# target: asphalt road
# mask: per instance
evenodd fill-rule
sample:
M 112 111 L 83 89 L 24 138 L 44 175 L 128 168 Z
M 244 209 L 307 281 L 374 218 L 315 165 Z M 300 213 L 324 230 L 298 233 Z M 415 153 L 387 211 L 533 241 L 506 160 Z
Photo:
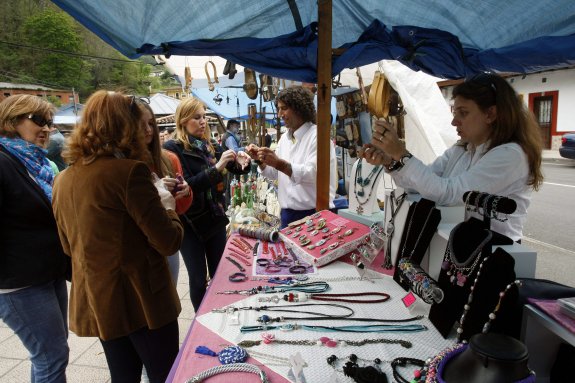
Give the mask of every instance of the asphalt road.
M 533 193 L 526 223 L 523 230 L 524 235 L 523 244 L 537 251 L 537 260 L 536 277 L 555 281 L 575 287 L 575 161 L 568 163 L 564 161 L 548 162 L 543 164 L 543 171 L 545 178 L 544 183 L 538 192 Z

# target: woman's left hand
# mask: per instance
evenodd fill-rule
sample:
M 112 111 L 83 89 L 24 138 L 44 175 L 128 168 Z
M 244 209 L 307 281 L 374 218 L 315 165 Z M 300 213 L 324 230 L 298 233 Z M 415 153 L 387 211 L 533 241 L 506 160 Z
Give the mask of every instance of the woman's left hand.
M 394 126 L 388 122 L 382 119 L 376 120 L 373 126 L 373 132 L 371 144 L 376 148 L 382 151 L 394 159 L 398 160 L 404 155 L 406 151 L 404 143 L 399 138 L 396 130 Z

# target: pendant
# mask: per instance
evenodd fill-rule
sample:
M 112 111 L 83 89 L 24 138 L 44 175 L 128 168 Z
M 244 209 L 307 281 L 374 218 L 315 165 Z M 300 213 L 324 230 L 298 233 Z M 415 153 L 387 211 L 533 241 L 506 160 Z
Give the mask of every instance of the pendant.
M 368 178 L 364 180 L 363 181 L 362 185 L 364 186 L 368 186 L 370 182 L 370 179 Z
M 460 272 L 458 272 L 457 275 L 457 285 L 461 287 L 463 287 L 467 280 L 467 277 Z
M 357 195 L 361 197 L 363 197 L 365 195 L 364 191 L 356 191 Z
M 360 205 L 359 205 L 356 210 L 358 214 L 362 214 L 363 212 L 363 207 Z
M 356 181 L 358 183 L 356 184 L 362 185 L 364 181 L 362 177 L 358 177 Z
M 386 228 L 386 234 L 387 236 L 391 236 L 393 233 L 395 228 L 393 223 L 392 222 L 388 222 L 388 224 Z

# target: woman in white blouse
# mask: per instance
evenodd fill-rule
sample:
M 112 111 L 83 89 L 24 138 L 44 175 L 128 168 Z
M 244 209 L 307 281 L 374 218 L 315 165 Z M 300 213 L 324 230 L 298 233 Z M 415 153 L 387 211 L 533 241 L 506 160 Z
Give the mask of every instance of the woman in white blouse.
M 430 165 L 426 165 L 409 153 L 392 125 L 382 120 L 375 122 L 372 142 L 364 147 L 361 154 L 371 164 L 383 164 L 399 186 L 416 191 L 426 198 L 434 201 L 439 205 L 455 205 L 463 203 L 462 198 L 465 191 L 477 191 L 512 198 L 517 204 L 517 209 L 505 222 L 492 221 L 492 229 L 509 237 L 516 241 L 521 239 L 532 190 L 538 190 L 543 181 L 541 169 L 541 138 L 538 125 L 532 113 L 525 107 L 512 87 L 500 75 L 481 73 L 455 87 L 453 93 L 454 102 L 452 123 L 461 139 Z

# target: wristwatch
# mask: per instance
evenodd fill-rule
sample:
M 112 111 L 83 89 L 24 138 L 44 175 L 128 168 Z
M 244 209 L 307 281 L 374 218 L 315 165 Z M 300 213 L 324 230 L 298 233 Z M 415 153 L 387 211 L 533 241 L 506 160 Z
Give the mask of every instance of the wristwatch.
M 405 152 L 407 153 L 405 154 L 399 159 L 399 163 L 401 164 L 401 168 L 402 167 L 407 163 L 405 162 L 414 156 L 409 152 Z
M 400 169 L 406 164 L 407 160 L 408 160 L 414 156 L 411 153 L 407 152 L 398 160 L 392 160 L 392 162 L 387 166 L 387 170 L 391 172 L 391 171 L 395 171 Z

